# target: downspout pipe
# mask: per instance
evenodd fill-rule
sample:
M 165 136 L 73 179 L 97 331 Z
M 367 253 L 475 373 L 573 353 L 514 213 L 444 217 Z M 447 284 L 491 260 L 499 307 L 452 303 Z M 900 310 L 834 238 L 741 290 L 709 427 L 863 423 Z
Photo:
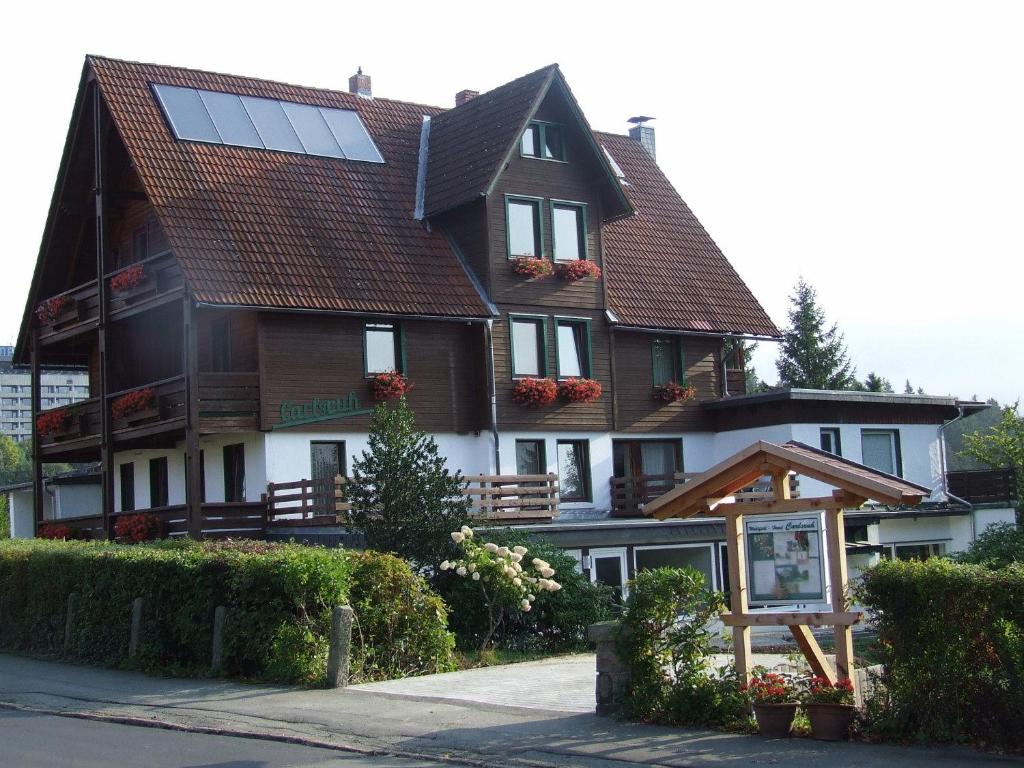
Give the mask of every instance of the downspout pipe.
M 490 408 L 490 416 L 493 445 L 495 474 L 501 475 L 500 437 L 498 428 L 494 349 L 492 332 L 493 320 L 488 318 L 484 327 L 488 354 L 488 373 Z
M 972 541 L 977 540 L 977 524 L 973 504 L 961 498 L 950 493 L 948 487 L 946 453 L 947 455 L 947 445 L 945 435 L 946 428 L 965 417 L 963 408 L 958 406 L 958 415 L 953 419 L 940 425 L 938 429 L 938 435 L 940 446 L 941 489 L 946 498 L 968 507 L 970 511 Z

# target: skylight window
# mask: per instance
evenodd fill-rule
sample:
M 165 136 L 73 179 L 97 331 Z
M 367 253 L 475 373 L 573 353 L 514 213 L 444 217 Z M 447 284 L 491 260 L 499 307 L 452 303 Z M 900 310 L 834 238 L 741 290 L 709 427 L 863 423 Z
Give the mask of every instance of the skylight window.
M 382 163 L 383 159 L 357 113 L 353 111 L 167 85 L 155 84 L 153 89 L 176 138 L 184 140 L 244 147 L 276 150 L 317 156 Z

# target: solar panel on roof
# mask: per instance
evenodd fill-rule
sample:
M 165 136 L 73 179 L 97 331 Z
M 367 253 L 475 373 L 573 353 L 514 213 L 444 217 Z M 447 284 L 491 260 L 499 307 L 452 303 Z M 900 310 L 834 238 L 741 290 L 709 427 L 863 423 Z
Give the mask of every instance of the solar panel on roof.
M 318 156 L 380 163 L 384 161 L 357 112 L 234 94 L 158 84 L 153 84 L 153 90 L 174 134 L 178 139 L 252 148 L 270 149 Z

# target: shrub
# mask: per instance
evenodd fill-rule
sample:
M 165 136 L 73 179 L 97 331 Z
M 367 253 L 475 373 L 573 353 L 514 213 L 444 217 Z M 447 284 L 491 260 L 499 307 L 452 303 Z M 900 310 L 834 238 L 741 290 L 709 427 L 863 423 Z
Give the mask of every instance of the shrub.
M 76 529 L 65 524 L 55 523 L 44 523 L 38 527 L 36 534 L 38 538 L 46 540 L 70 540 L 78 538 L 78 533 Z
M 550 276 L 554 271 L 552 263 L 549 259 L 539 257 L 527 256 L 522 256 L 512 260 L 512 269 L 515 274 L 526 277 L 536 279 L 544 278 Z
M 479 530 L 476 536 L 513 551 L 517 547 L 526 547 L 528 562 L 537 558 L 547 563 L 556 574 L 561 589 L 554 591 L 537 590 L 529 612 L 509 611 L 493 634 L 491 645 L 503 650 L 543 652 L 581 650 L 588 648 L 587 632 L 589 625 L 610 618 L 612 603 L 611 588 L 593 584 L 579 571 L 574 557 L 537 536 L 510 529 Z M 449 626 L 454 631 L 459 648 L 466 650 L 481 648 L 490 626 L 487 608 L 480 596 L 479 583 L 448 569 L 437 574 L 434 579 L 435 587 L 453 609 L 449 617 Z
M 107 543 L 21 541 L 0 543 L 0 648 L 44 655 L 62 655 L 67 601 L 72 592 L 78 594 L 68 656 L 84 662 L 136 667 L 163 673 L 193 675 L 209 673 L 213 615 L 217 605 L 227 606 L 222 673 L 233 677 L 314 685 L 324 679 L 332 607 L 348 602 L 350 590 L 360 631 L 354 635 L 353 674 L 366 680 L 401 672 L 430 672 L 450 666 L 451 653 L 440 599 L 430 594 L 404 563 L 390 556 L 255 541 L 198 543 L 183 540 L 128 546 Z M 131 606 L 136 597 L 144 598 L 143 628 L 137 658 L 126 659 Z M 363 663 L 390 654 L 402 663 Z
M 139 514 L 120 516 L 115 523 L 115 534 L 119 542 L 133 544 L 149 541 L 159 538 L 161 533 L 161 521 L 156 515 L 148 513 L 139 513 Z
M 529 407 L 535 408 L 550 405 L 558 398 L 558 386 L 553 380 L 546 378 L 536 378 L 528 377 L 516 381 L 513 389 L 512 398 L 515 403 Z
M 1005 567 L 1012 563 L 1024 563 L 1024 527 L 1009 523 L 999 523 L 988 526 L 967 549 L 955 558 L 960 562 L 981 565 L 991 569 L 997 569 Z
M 583 378 L 572 378 L 560 383 L 558 390 L 561 397 L 569 402 L 591 403 L 597 401 L 602 393 L 601 384 L 595 380 Z
M 870 729 L 881 736 L 939 741 L 965 741 L 1013 747 L 1024 747 L 1024 565 L 1016 564 L 997 570 L 935 558 L 922 562 L 885 561 L 865 572 L 856 598 L 873 613 L 879 633 L 879 645 L 885 667 L 880 695 L 869 705 Z
M 694 569 L 660 568 L 640 572 L 632 582 L 622 621 L 617 651 L 630 670 L 631 678 L 623 704 L 623 715 L 636 720 L 696 726 L 727 726 L 746 720 L 747 700 L 735 671 L 727 667 L 715 673 L 707 668 L 707 659 L 714 651 L 709 625 L 724 609 L 724 599 L 721 594 L 705 588 L 703 575 Z
M 559 264 L 557 268 L 557 273 L 559 277 L 566 281 L 573 282 L 586 278 L 592 278 L 596 279 L 601 277 L 601 270 L 594 262 L 584 259 L 579 259 Z
M 416 428 L 413 413 L 402 396 L 394 409 L 381 402 L 374 410 L 369 435 L 369 449 L 353 462 L 353 477 L 347 488 L 352 508 L 348 527 L 364 535 L 368 548 L 397 554 L 412 561 L 419 568 L 435 568 L 454 551 L 449 532 L 468 522 L 471 501 L 462 493 L 464 482 L 460 473 L 450 474 L 434 439 Z

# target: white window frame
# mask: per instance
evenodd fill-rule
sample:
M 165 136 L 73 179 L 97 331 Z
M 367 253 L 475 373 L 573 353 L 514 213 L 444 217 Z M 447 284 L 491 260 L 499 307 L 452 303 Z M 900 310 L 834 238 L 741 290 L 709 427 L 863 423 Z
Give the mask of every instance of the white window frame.
M 884 542 L 879 545 L 885 549 L 888 554 L 888 558 L 893 560 L 897 559 L 895 552 L 896 547 L 919 547 L 923 546 L 936 547 L 941 547 L 941 551 L 937 553 L 930 555 L 930 557 L 941 557 L 948 553 L 948 546 L 953 539 L 932 539 L 930 540 L 900 541 L 892 542 Z
M 620 561 L 620 571 L 622 579 L 622 597 L 624 601 L 629 595 L 628 582 L 628 566 L 627 551 L 626 547 L 610 547 L 606 548 L 590 548 L 588 555 L 590 559 L 589 576 L 591 583 L 597 584 L 595 558 L 607 558 L 618 557 Z
M 863 456 L 864 446 L 864 437 L 867 435 L 885 435 L 889 437 L 889 444 L 893 470 L 892 476 L 897 477 L 902 477 L 899 455 L 897 451 L 897 443 L 899 439 L 897 429 L 877 428 L 861 428 L 861 463 L 867 466 Z
M 692 549 L 705 548 L 709 550 L 710 556 L 712 583 L 710 586 L 711 590 L 721 591 L 719 572 L 719 566 L 716 561 L 714 549 L 715 547 L 715 542 L 703 542 L 699 543 L 672 544 L 656 545 L 641 545 L 633 547 L 633 558 L 634 574 L 640 571 L 637 560 L 637 552 L 642 551 L 669 549 Z

